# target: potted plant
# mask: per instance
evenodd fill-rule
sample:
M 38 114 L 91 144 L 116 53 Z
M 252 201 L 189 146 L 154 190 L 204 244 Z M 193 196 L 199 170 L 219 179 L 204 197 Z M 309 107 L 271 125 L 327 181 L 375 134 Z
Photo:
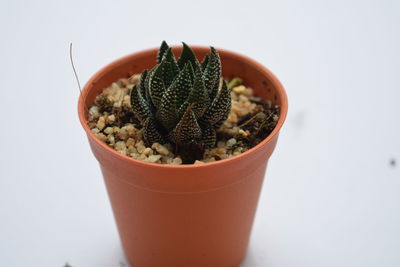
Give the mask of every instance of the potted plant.
M 78 110 L 80 121 L 87 134 L 90 146 L 100 165 L 126 256 L 132 266 L 238 266 L 244 257 L 268 160 L 274 149 L 287 112 L 287 98 L 283 87 L 273 74 L 262 65 L 246 57 L 226 50 L 195 46 L 191 48 L 187 45 L 170 47 L 164 41 L 159 49 L 151 49 L 132 54 L 113 62 L 96 73 L 86 84 L 79 99 Z M 174 57 L 180 53 L 179 60 Z

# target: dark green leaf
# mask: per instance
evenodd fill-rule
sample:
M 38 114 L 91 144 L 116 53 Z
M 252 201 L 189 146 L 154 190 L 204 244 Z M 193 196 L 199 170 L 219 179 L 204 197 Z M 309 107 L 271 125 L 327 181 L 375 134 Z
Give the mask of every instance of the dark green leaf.
M 161 63 L 164 53 L 166 52 L 169 47 L 165 40 L 164 40 L 161 45 L 157 55 L 157 62 L 158 64 Z
M 169 88 L 176 96 L 176 108 L 178 109 L 186 100 L 189 94 L 192 87 L 192 83 L 191 78 L 193 71 L 193 69 L 190 63 L 187 63 L 183 69 L 175 79 Z
M 203 128 L 202 133 L 202 137 L 203 143 L 205 148 L 211 148 L 215 145 L 216 141 L 216 132 L 214 128 L 211 124 L 206 124 Z
M 179 74 L 180 70 L 171 48 L 169 48 L 165 53 L 163 59 L 164 63 L 165 62 L 163 71 L 165 88 L 168 88 L 172 83 L 178 74 Z
M 149 81 L 149 91 L 152 103 L 153 103 L 156 108 L 158 108 L 160 104 L 162 96 L 165 90 L 165 87 L 163 78 L 163 69 L 165 62 L 163 61 L 153 69 L 149 76 L 150 76 Z
M 193 108 L 192 109 L 197 118 L 200 118 L 208 107 L 209 103 L 208 93 L 205 87 L 202 77 L 201 71 L 199 70 L 196 75 L 192 90 L 191 91 L 189 95 L 187 100 L 182 105 L 179 109 L 179 114 L 182 115 L 185 111 L 188 106 L 192 104 L 193 104 Z
M 178 61 L 178 64 L 181 69 L 183 69 L 185 65 L 189 62 L 191 62 L 192 66 L 194 66 L 197 64 L 199 64 L 197 59 L 193 51 L 186 43 L 182 42 L 183 46 L 182 52 Z
M 208 64 L 209 60 L 209 55 L 206 55 L 202 63 L 201 64 L 201 68 L 202 72 L 204 72 Z
M 148 73 L 148 71 L 146 68 L 142 73 L 140 78 L 139 89 L 140 92 L 142 97 L 146 99 L 147 101 L 146 88 L 145 84 Z
M 136 85 L 132 88 L 130 98 L 132 110 L 136 117 L 142 122 L 152 115 L 151 112 L 150 108 L 146 100 L 144 99 Z
M 172 132 L 170 136 L 172 142 L 176 143 L 177 144 L 182 144 L 195 142 L 202 136 L 202 132 L 195 115 L 193 111 L 192 110 L 192 106 L 189 106 L 185 112 L 181 119 Z
M 144 121 L 143 126 L 143 136 L 146 146 L 151 146 L 152 144 L 158 142 L 156 143 L 164 144 L 166 141 L 162 134 L 160 134 L 160 133 L 157 126 L 155 121 L 151 118 L 148 118 Z
M 205 69 L 203 74 L 205 85 L 209 93 L 209 96 L 212 101 L 214 97 L 215 97 L 218 91 L 220 77 L 221 75 L 221 62 L 218 53 L 215 49 L 216 48 L 211 47 L 211 51 L 209 61 Z
M 161 103 L 157 112 L 157 118 L 163 126 L 167 129 L 171 129 L 175 126 L 179 119 L 178 117 L 177 106 L 176 104 L 177 100 L 177 90 L 176 92 L 177 87 L 170 86 L 165 92 L 162 97 L 161 102 Z
M 213 125 L 222 120 L 223 119 L 225 120 L 227 115 L 229 112 L 231 108 L 231 101 L 230 92 L 228 89 L 225 81 L 223 81 L 222 87 L 219 91 L 216 97 L 213 101 L 211 105 L 206 111 L 201 119 L 203 122 L 207 122 Z

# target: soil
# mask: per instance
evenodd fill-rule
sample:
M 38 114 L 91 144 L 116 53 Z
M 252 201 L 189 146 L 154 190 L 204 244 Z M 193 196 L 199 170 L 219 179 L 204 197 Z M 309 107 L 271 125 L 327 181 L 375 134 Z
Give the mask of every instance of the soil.
M 120 79 L 102 91 L 89 110 L 88 124 L 94 134 L 105 143 L 120 153 L 136 159 L 154 163 L 171 164 L 182 164 L 182 159 L 174 154 L 174 147 L 170 144 L 161 144 L 155 143 L 150 147 L 146 147 L 142 138 L 142 127 L 131 110 L 129 92 L 140 81 L 140 74 L 136 74 L 127 79 Z M 269 101 L 264 100 L 253 95 L 253 90 L 243 84 L 240 78 L 228 79 L 228 86 L 231 91 L 232 103 L 232 108 L 229 116 L 217 132 L 217 142 L 214 148 L 206 150 L 202 158 L 197 159 L 193 164 L 203 164 L 209 162 L 221 160 L 241 154 L 259 143 L 272 132 L 279 118 L 280 108 Z

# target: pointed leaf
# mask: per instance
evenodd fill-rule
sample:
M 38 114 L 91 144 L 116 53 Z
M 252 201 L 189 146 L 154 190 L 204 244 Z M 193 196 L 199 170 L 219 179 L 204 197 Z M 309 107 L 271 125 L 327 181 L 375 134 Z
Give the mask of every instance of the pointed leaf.
M 170 138 L 172 139 L 171 141 L 177 144 L 182 144 L 195 142 L 197 140 L 202 137 L 202 132 L 195 115 L 193 111 L 192 110 L 192 106 L 189 106 L 185 112 L 181 119 L 172 132 Z
M 171 48 L 169 48 L 165 53 L 163 57 L 163 61 L 165 61 L 163 72 L 164 82 L 165 88 L 168 88 L 172 83 L 178 74 L 179 74 L 180 70 Z
M 204 71 L 203 75 L 205 83 L 205 85 L 209 93 L 210 99 L 213 100 L 213 99 L 216 95 L 218 91 L 220 77 L 221 75 L 221 63 L 219 55 L 215 48 L 211 47 L 211 51 L 209 61 Z
M 202 134 L 202 138 L 205 148 L 213 148 L 216 142 L 216 132 L 214 128 L 211 124 L 207 124 L 203 127 Z
M 157 55 L 157 62 L 158 64 L 161 63 L 164 53 L 166 52 L 169 47 L 165 40 L 164 40 L 161 45 Z
M 230 92 L 228 89 L 225 81 L 223 81 L 222 87 L 219 91 L 216 97 L 213 101 L 211 105 L 206 111 L 201 119 L 203 122 L 207 122 L 213 125 L 219 122 L 223 119 L 225 120 L 227 115 L 230 111 L 231 107 L 231 99 Z
M 169 88 L 175 95 L 176 93 L 176 106 L 174 106 L 178 109 L 186 100 L 189 94 L 192 87 L 191 74 L 192 76 L 193 71 L 192 67 L 190 63 L 187 63 L 183 69 L 175 79 Z
M 201 68 L 202 72 L 204 72 L 208 64 L 209 60 L 209 55 L 206 55 L 202 63 L 201 64 Z
M 150 117 L 151 115 L 151 111 L 149 106 L 147 102 L 143 97 L 140 92 L 139 88 L 136 85 L 132 88 L 130 98 L 132 110 L 136 117 L 142 122 L 146 120 L 146 118 Z
M 157 118 L 164 127 L 169 130 L 175 127 L 178 121 L 179 121 L 178 114 L 176 106 L 177 98 L 177 90 L 176 92 L 177 87 L 172 86 L 166 90 L 162 97 L 161 102 L 161 103 L 157 112 Z
M 188 97 L 187 102 L 186 100 L 179 109 L 179 114 L 182 115 L 185 111 L 189 105 L 193 104 L 193 108 L 192 109 L 197 118 L 198 118 L 202 117 L 205 111 L 208 107 L 209 103 L 208 93 L 205 87 L 202 77 L 201 71 L 198 71 L 194 82 L 193 87 Z
M 197 59 L 193 51 L 186 43 L 182 42 L 183 46 L 182 52 L 178 61 L 178 65 L 182 70 L 187 63 L 187 62 L 191 62 L 192 66 L 196 65 L 194 64 L 199 64 Z
M 144 96 L 147 100 L 149 104 L 149 105 L 153 106 L 150 95 L 150 76 L 151 76 L 154 69 L 154 68 L 148 71 L 144 81 L 144 86 L 145 94 Z
M 200 74 L 202 77 L 202 72 L 200 63 L 197 60 L 196 62 L 193 66 L 192 64 L 193 70 L 193 74 L 192 78 L 193 82 L 194 82 L 196 75 Z
M 146 92 L 146 88 L 145 84 L 148 73 L 148 71 L 146 68 L 142 73 L 140 78 L 139 89 L 140 92 L 142 97 L 146 99 L 147 101 Z
M 159 107 L 161 100 L 163 94 L 165 90 L 165 87 L 163 79 L 163 68 L 165 63 L 164 61 L 157 65 L 154 69 L 150 74 L 149 83 L 149 91 L 151 99 L 151 101 L 157 109 Z
M 157 126 L 155 122 L 152 118 L 148 118 L 144 121 L 143 126 L 143 137 L 145 142 L 147 146 L 151 146 L 152 144 L 157 142 L 158 143 L 163 144 L 165 143 L 165 139 L 161 133 L 159 131 Z

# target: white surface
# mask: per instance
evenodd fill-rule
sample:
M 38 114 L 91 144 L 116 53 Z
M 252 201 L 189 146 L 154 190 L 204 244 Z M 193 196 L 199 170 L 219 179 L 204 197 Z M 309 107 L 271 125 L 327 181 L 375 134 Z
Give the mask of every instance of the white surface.
M 242 267 L 343 266 L 400 266 L 400 105 L 400 6 L 398 1 L 258 1 L 196 1 L 163 1 L 159 3 L 151 1 L 77 1 L 1 1 L 0 6 L 1 150 L 0 159 L 0 265 L 10 267 L 35 266 L 48 267 L 61 266 L 67 261 L 74 267 L 117 267 L 124 260 L 108 200 L 97 163 L 91 153 L 83 131 L 78 123 L 76 108 L 78 91 L 69 62 L 68 53 L 69 41 L 74 43 L 76 65 L 82 84 L 102 66 L 123 55 L 146 48 L 158 46 L 163 38 L 173 44 L 183 40 L 190 44 L 214 45 L 246 54 L 264 64 L 274 72 L 286 87 L 289 98 L 289 116 L 281 134 L 277 149 L 271 159 L 255 223 L 249 253 Z M 388 164 L 393 157 L 398 165 Z

